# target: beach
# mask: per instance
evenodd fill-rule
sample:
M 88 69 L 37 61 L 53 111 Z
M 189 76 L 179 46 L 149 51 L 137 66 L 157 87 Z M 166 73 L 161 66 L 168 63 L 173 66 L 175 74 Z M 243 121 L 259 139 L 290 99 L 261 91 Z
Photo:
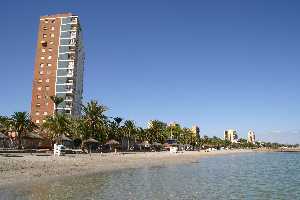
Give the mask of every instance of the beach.
M 35 181 L 52 178 L 61 178 L 65 176 L 87 175 L 89 174 L 117 170 L 147 167 L 183 164 L 196 161 L 200 158 L 209 156 L 226 155 L 241 153 L 247 153 L 254 152 L 251 150 L 227 150 L 225 151 L 215 151 L 209 152 L 199 151 L 186 151 L 182 153 L 158 152 L 145 152 L 123 153 L 109 153 L 103 154 L 97 153 L 89 155 L 87 154 L 72 154 L 60 157 L 49 155 L 48 156 L 41 154 L 13 154 L 13 157 L 6 157 L 2 155 L 0 158 L 0 187 L 8 184 L 12 184 L 30 181 Z

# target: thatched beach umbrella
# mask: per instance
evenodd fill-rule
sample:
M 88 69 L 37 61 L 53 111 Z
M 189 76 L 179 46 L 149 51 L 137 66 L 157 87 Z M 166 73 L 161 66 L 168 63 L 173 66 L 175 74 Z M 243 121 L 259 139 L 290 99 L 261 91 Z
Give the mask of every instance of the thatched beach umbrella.
M 62 134 L 60 135 L 56 138 L 53 140 L 55 141 L 59 144 L 61 144 L 65 146 L 68 146 L 68 143 L 72 143 L 73 141 L 73 140 L 66 136 L 64 135 L 66 134 Z
M 52 140 L 55 141 L 55 142 L 61 144 L 59 143 L 63 143 L 63 141 L 73 141 L 71 139 L 65 136 L 65 134 L 62 134 L 60 135 L 54 139 Z
M 111 139 L 113 140 L 108 140 L 110 141 L 106 142 L 106 144 L 111 145 L 119 145 L 119 142 L 115 140 Z
M 59 136 L 55 139 L 57 140 L 64 141 L 71 141 L 73 140 L 65 136 L 65 134 L 63 134 Z
M 90 138 L 88 139 L 83 141 L 84 146 L 85 145 L 88 145 L 89 147 L 89 152 L 91 155 L 91 148 L 92 144 L 96 144 L 100 142 L 92 138 Z
M 83 143 L 88 144 L 98 143 L 100 142 L 92 138 L 90 138 L 88 139 L 83 141 Z
M 22 138 L 29 139 L 33 139 L 40 140 L 45 139 L 43 137 L 36 133 L 32 132 L 28 133 Z
M 104 144 L 109 145 L 110 151 L 112 150 L 112 146 L 116 146 L 120 144 L 118 141 L 112 139 L 108 141 Z M 115 150 L 116 152 L 116 149 Z
M 31 141 L 31 147 L 32 149 L 34 145 L 34 141 L 39 141 L 44 139 L 43 137 L 38 134 L 33 132 L 31 132 L 27 133 L 26 135 L 24 135 L 23 139 L 26 139 Z

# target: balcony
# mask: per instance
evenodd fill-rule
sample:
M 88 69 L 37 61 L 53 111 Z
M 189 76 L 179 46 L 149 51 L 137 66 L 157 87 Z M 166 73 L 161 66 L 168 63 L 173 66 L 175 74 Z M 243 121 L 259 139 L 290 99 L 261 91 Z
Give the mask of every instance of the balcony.
M 77 18 L 76 17 L 72 17 L 71 19 L 71 23 L 77 23 Z
M 71 31 L 77 31 L 77 25 L 72 24 L 71 27 Z

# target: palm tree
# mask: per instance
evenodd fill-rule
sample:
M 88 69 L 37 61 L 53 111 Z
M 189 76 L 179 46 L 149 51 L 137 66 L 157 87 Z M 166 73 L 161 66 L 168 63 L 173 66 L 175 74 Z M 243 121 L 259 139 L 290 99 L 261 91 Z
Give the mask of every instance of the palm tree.
M 119 127 L 121 122 L 122 122 L 123 119 L 119 117 L 116 117 L 112 119 L 117 123 L 118 128 Z
M 127 142 L 127 150 L 129 150 L 130 144 L 130 139 L 134 137 L 135 138 L 137 130 L 137 128 L 134 121 L 132 120 L 126 120 L 124 123 L 123 128 L 122 126 L 123 132 L 123 138 L 126 138 Z
M 85 124 L 87 128 L 87 137 L 96 137 L 100 142 L 104 142 L 107 137 L 107 118 L 108 117 L 103 114 L 109 109 L 105 106 L 100 104 L 99 105 L 97 101 L 92 100 L 85 105 L 83 105 L 83 119 Z
M 119 141 L 120 142 L 121 141 L 120 132 L 119 134 L 120 125 L 123 120 L 123 119 L 119 117 L 117 117 L 113 118 L 113 119 L 116 124 L 116 131 L 115 136 Z
M 59 104 L 63 102 L 64 100 L 64 98 L 62 97 L 54 96 L 50 96 L 50 98 L 55 105 L 55 115 L 58 111 L 58 108 Z
M 11 119 L 12 121 L 12 127 L 13 131 L 15 131 L 17 136 L 18 144 L 18 148 L 21 149 L 22 147 L 22 138 L 25 133 L 26 135 L 26 132 L 32 130 L 32 126 L 33 124 L 31 121 L 27 112 L 16 112 L 12 115 Z
M 149 127 L 148 132 L 150 132 L 151 136 L 150 141 L 151 143 L 155 142 L 164 143 L 168 136 L 167 129 L 167 124 L 161 121 L 157 120 L 151 120 L 149 123 Z
M 81 118 L 69 118 L 69 124 L 68 128 L 69 132 L 68 136 L 74 139 L 82 139 L 86 138 L 85 135 L 87 133 L 85 123 L 84 125 L 84 120 Z
M 52 116 L 48 116 L 45 120 L 45 121 L 42 125 L 42 129 L 45 130 L 48 135 L 49 139 L 51 139 L 51 141 L 52 143 L 54 139 L 57 138 L 63 134 L 68 135 L 69 131 L 69 127 L 70 121 L 67 115 L 63 114 L 56 114 Z M 59 144 L 62 141 L 58 141 Z
M 5 116 L 0 116 L 0 132 L 4 133 L 5 134 L 6 134 L 10 131 L 11 127 L 11 119 Z

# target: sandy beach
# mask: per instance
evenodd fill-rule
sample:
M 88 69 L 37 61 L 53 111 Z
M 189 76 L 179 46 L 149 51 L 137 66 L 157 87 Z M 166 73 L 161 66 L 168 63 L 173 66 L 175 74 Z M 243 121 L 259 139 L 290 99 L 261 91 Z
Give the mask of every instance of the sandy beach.
M 21 183 L 28 181 L 36 181 L 49 178 L 60 178 L 66 176 L 72 176 L 96 173 L 108 171 L 125 169 L 168 165 L 183 164 L 196 161 L 200 158 L 208 156 L 226 155 L 240 153 L 247 153 L 254 152 L 251 150 L 225 150 L 227 151 L 199 152 L 188 152 L 173 154 L 169 152 L 149 152 L 145 153 L 143 152 L 123 154 L 121 153 L 113 154 L 115 153 L 99 154 L 100 153 L 89 155 L 83 154 L 60 156 L 62 157 L 46 156 L 40 156 L 37 154 L 16 154 L 21 157 L 10 157 L 0 156 L 0 187 L 9 184 Z

